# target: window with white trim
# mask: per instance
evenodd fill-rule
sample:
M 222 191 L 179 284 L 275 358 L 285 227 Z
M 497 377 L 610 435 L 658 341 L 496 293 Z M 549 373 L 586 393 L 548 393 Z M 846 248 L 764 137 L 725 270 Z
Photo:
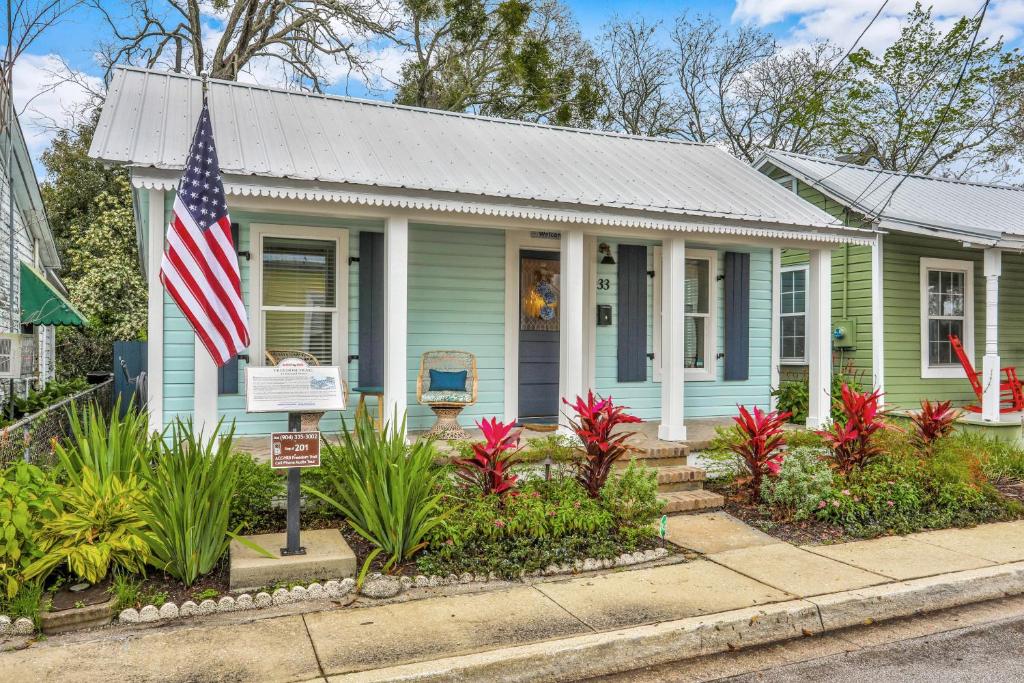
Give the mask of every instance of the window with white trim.
M 921 303 L 922 377 L 955 377 L 963 375 L 963 369 L 953 349 L 950 336 L 954 335 L 959 338 L 969 358 L 973 356 L 973 262 L 954 260 L 921 258 Z
M 262 234 L 261 238 L 260 259 L 261 274 L 260 291 L 260 334 L 263 358 L 268 353 L 278 359 L 291 356 L 298 357 L 324 365 L 336 364 L 340 322 L 339 271 L 339 240 Z
M 780 272 L 780 361 L 784 363 L 802 364 L 807 362 L 806 343 L 806 316 L 808 265 L 784 267 Z
M 711 381 L 715 379 L 717 342 L 716 312 L 717 308 L 717 252 L 686 249 L 684 315 L 684 378 L 689 381 Z M 654 247 L 655 274 L 653 285 L 654 319 L 653 323 L 654 345 L 654 382 L 660 382 L 662 369 L 661 356 L 662 315 L 661 310 L 661 247 Z
M 685 267 L 685 291 L 684 296 L 685 308 L 684 329 L 685 339 L 684 344 L 685 368 L 704 370 L 711 367 L 713 363 L 713 355 L 709 360 L 708 353 L 713 344 L 712 337 L 714 332 L 711 326 L 711 291 L 713 279 L 710 258 L 688 258 Z

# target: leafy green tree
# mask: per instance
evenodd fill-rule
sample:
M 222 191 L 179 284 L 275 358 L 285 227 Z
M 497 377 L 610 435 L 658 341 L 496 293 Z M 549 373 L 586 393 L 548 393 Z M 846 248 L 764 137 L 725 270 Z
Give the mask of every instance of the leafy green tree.
M 601 64 L 590 45 L 582 37 L 568 10 L 555 0 L 403 0 L 408 19 L 407 33 L 411 56 L 403 65 L 395 99 L 397 103 L 454 111 L 470 111 L 486 115 L 575 126 L 589 126 L 595 121 L 604 93 L 598 73 Z
M 837 119 L 838 136 L 853 162 L 872 164 L 888 170 L 945 174 L 963 178 L 984 172 L 988 175 L 1005 173 L 1022 154 L 1021 139 L 1015 139 L 1012 131 L 1020 111 L 1019 101 L 1008 84 L 1014 73 L 1020 73 L 1022 61 L 1017 50 L 1005 50 L 1003 42 L 979 39 L 971 52 L 971 46 L 980 18 L 963 17 L 944 33 L 936 27 L 931 11 L 918 4 L 910 12 L 898 39 L 879 56 L 864 47 L 849 56 L 855 70 L 846 90 L 845 106 Z
M 97 119 L 91 116 L 89 121 L 72 130 L 61 130 L 41 157 L 49 177 L 41 188 L 63 265 L 62 278 L 68 289 L 71 300 L 88 319 L 87 329 L 60 328 L 58 332 L 57 372 L 60 377 L 77 376 L 91 370 L 107 370 L 111 368 L 112 344 L 115 340 L 136 339 L 143 336 L 146 324 L 146 286 L 140 272 L 136 239 L 136 231 L 129 178 L 125 168 L 108 168 L 87 156 Z

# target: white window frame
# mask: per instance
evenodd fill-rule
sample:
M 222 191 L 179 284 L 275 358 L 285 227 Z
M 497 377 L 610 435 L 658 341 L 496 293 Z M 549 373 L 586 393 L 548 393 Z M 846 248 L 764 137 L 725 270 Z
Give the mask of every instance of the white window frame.
M 349 303 L 348 299 L 349 259 L 349 238 L 347 229 L 259 224 L 252 224 L 250 228 L 250 241 L 251 253 L 249 287 L 249 309 L 251 336 L 250 366 L 264 366 L 266 361 L 263 328 L 263 315 L 265 310 L 278 310 L 301 311 L 303 307 L 264 307 L 262 296 L 263 265 L 262 260 L 264 237 L 272 237 L 334 241 L 336 245 L 335 306 L 332 311 L 332 365 L 341 367 L 343 376 L 347 376 Z M 310 311 L 326 311 L 327 307 L 309 307 Z
M 780 275 L 779 306 L 778 310 L 779 320 L 778 338 L 779 348 L 779 363 L 783 365 L 808 365 L 808 347 L 807 343 L 808 319 L 807 305 L 809 300 L 810 283 L 809 272 L 809 264 L 799 264 L 779 268 Z M 804 309 L 803 313 L 782 313 L 781 299 L 782 295 L 781 286 L 781 274 L 801 270 L 805 272 Z M 783 355 L 782 333 L 783 329 L 782 324 L 782 318 L 803 316 L 805 320 L 804 337 L 805 337 L 804 352 L 803 357 L 787 357 Z
M 938 378 L 963 378 L 967 375 L 959 363 L 954 365 L 932 366 L 929 363 L 928 343 L 929 339 L 928 292 L 928 272 L 933 271 L 950 271 L 965 273 L 964 332 L 962 342 L 965 352 L 969 358 L 974 359 L 974 261 L 921 257 L 920 262 L 920 332 L 921 378 L 925 379 Z
M 0 333 L 0 339 L 8 342 L 10 346 L 9 354 L 2 354 L 9 359 L 9 366 L 7 371 L 0 371 L 0 378 L 21 378 L 22 343 L 23 335 L 19 333 Z
M 685 368 L 684 373 L 684 381 L 716 381 L 717 375 L 718 311 L 720 304 L 718 296 L 718 252 L 713 250 L 692 249 L 688 248 L 684 251 L 686 260 L 707 260 L 709 264 L 709 312 L 700 316 L 706 318 L 705 358 L 703 368 Z M 655 276 L 653 280 L 653 344 L 654 356 L 653 381 L 657 383 L 662 381 L 662 285 L 660 280 L 662 263 L 662 247 L 653 248 L 653 256 Z
M 798 187 L 797 180 L 794 176 L 786 174 L 788 175 L 781 176 L 775 179 L 776 182 L 794 193 L 798 193 Z

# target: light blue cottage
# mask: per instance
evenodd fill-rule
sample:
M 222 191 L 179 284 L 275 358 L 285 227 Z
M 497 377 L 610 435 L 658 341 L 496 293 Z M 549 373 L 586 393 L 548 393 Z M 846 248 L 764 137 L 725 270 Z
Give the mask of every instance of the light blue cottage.
M 435 420 L 429 408 L 416 401 L 422 354 L 438 350 L 468 351 L 477 362 L 477 397 L 462 415 L 463 424 L 488 416 L 527 421 L 558 420 L 560 398 L 595 390 L 631 407 L 643 419 L 658 422 L 662 440 L 685 440 L 687 418 L 733 415 L 737 403 L 767 405 L 777 370 L 772 363 L 778 305 L 777 264 L 783 247 L 808 249 L 812 271 L 829 273 L 831 248 L 840 243 L 869 244 L 872 234 L 848 228 L 714 146 L 553 127 L 211 80 L 209 98 L 222 172 L 237 236 L 243 290 L 254 336 L 248 353 L 218 371 L 156 278 L 175 187 L 201 103 L 201 82 L 181 75 L 121 68 L 115 73 L 91 150 L 93 157 L 130 167 L 140 228 L 140 248 L 149 283 L 149 403 L 152 427 L 160 428 L 177 416 L 192 416 L 199 424 L 225 417 L 243 434 L 260 435 L 286 428 L 286 415 L 245 413 L 242 368 L 300 352 L 323 364 L 340 365 L 352 387 L 380 386 L 387 415 L 408 410 L 410 430 L 428 429 Z M 813 425 L 828 414 L 830 305 L 829 278 L 814 278 L 825 284 L 810 294 L 808 335 Z M 327 430 L 339 427 L 339 414 L 328 414 L 321 424 Z

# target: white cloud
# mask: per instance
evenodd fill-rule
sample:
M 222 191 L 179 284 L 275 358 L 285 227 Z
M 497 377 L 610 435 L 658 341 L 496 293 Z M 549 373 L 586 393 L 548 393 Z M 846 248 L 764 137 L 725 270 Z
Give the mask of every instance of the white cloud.
M 882 0 L 742 0 L 738 0 L 733 15 L 734 20 L 763 26 L 795 20 L 795 25 L 787 37 L 789 41 L 803 43 L 824 39 L 830 40 L 843 47 L 849 47 L 878 10 Z M 1024 34 L 1024 3 L 1019 0 L 992 0 L 982 30 L 982 35 L 993 38 L 1001 36 L 1008 41 L 1015 41 Z M 898 35 L 902 21 L 914 5 L 914 0 L 890 0 L 884 11 L 871 27 L 859 45 L 878 51 L 890 44 Z M 974 16 L 981 7 L 981 0 L 930 0 L 922 4 L 933 6 L 933 15 L 939 28 L 944 30 L 962 16 Z
M 13 79 L 15 104 L 31 155 L 35 160 L 49 144 L 58 128 L 70 125 L 93 98 L 94 94 L 104 91 L 103 79 L 76 71 L 67 73 L 63 62 L 54 54 L 39 55 L 25 53 L 16 62 Z M 61 77 L 62 73 L 72 78 Z

